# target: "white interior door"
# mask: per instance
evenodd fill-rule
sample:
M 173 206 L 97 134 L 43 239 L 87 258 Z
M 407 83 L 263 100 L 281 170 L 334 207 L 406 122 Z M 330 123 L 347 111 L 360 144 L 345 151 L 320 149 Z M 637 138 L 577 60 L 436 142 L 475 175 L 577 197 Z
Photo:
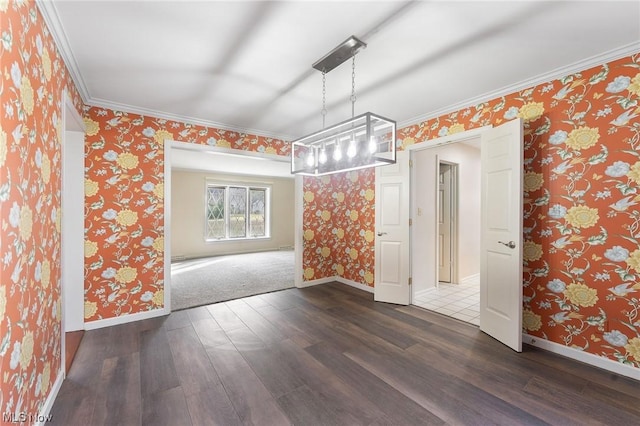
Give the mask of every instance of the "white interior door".
M 452 216 L 452 193 L 452 169 L 451 165 L 444 163 L 439 163 L 439 171 L 438 192 L 439 196 L 438 211 L 438 239 L 439 269 L 439 276 L 438 281 L 450 283 L 452 278 L 451 270 L 452 262 Z
M 375 244 L 375 277 L 374 300 L 389 303 L 408 305 L 411 299 L 410 277 L 409 204 L 410 200 L 409 193 L 409 154 L 404 151 L 398 151 L 395 164 L 378 167 L 376 169 L 375 208 L 376 235 Z
M 521 119 L 517 119 L 487 131 L 481 135 L 481 229 L 480 302 L 480 329 L 518 352 L 522 351 L 522 186 L 523 151 Z

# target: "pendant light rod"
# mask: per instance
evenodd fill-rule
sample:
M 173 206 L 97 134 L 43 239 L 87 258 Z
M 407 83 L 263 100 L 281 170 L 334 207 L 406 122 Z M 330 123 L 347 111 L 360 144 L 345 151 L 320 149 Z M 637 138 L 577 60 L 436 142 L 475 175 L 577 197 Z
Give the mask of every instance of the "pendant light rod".
M 352 90 L 350 100 L 351 100 L 352 112 L 352 119 L 355 115 L 355 105 L 356 99 L 355 78 L 355 53 L 352 58 Z
M 366 44 L 355 36 L 351 36 L 346 40 L 335 48 L 322 58 L 312 65 L 313 68 L 319 71 L 327 73 L 334 69 L 359 52 L 361 49 L 366 48 Z
M 326 105 L 326 72 L 322 71 L 322 108 L 321 112 L 322 116 L 322 126 L 323 130 L 325 128 L 325 124 L 327 112 Z

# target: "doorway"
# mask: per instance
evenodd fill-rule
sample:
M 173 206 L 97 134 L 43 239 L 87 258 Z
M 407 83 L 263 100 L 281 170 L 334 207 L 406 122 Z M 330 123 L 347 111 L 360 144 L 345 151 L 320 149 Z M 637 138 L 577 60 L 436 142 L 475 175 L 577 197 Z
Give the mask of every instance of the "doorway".
M 480 282 L 480 170 L 481 153 L 479 136 L 442 145 L 412 151 L 412 203 L 415 213 L 412 244 L 413 284 L 412 304 L 479 326 Z M 435 235 L 435 245 L 429 235 Z
M 414 156 L 417 160 L 424 149 L 427 167 L 413 167 L 413 173 L 399 174 L 393 179 L 389 179 L 386 184 L 396 184 L 397 188 L 410 187 L 411 197 L 389 197 L 396 200 L 400 207 L 391 211 L 410 211 L 407 229 L 413 225 L 411 232 L 406 232 L 394 245 L 398 247 L 410 245 L 410 249 L 401 251 L 409 254 L 408 286 L 399 281 L 396 286 L 387 286 L 384 292 L 378 290 L 380 285 L 378 265 L 393 262 L 394 256 L 399 250 L 384 251 L 376 238 L 376 285 L 374 290 L 375 300 L 390 303 L 407 304 L 420 296 L 419 292 L 430 293 L 438 286 L 437 254 L 438 250 L 437 225 L 437 214 L 438 198 L 435 191 L 439 170 L 439 156 L 433 153 L 432 148 L 470 140 L 479 136 L 481 147 L 480 174 L 480 190 L 458 198 L 462 201 L 476 197 L 480 198 L 480 215 L 466 214 L 460 218 L 481 221 L 473 228 L 480 233 L 480 238 L 469 244 L 459 242 L 458 247 L 480 251 L 480 291 L 479 326 L 481 330 L 518 352 L 522 352 L 522 274 L 523 214 L 522 193 L 523 147 L 523 122 L 519 117 L 495 127 L 485 127 L 431 141 L 423 146 L 412 145 L 407 149 L 412 155 L 407 167 L 411 167 Z M 387 235 L 391 224 L 399 220 L 390 221 L 388 226 L 377 218 L 386 214 L 385 203 L 380 201 L 382 183 L 376 170 L 376 236 Z M 468 233 L 460 231 L 458 235 L 459 240 Z M 403 163 L 402 156 L 397 156 L 397 163 Z M 471 211 L 460 205 L 460 212 Z M 422 194 L 423 201 L 417 199 Z M 478 181 L 476 173 L 474 181 Z
M 165 306 L 173 311 L 290 287 L 295 284 L 294 271 L 297 267 L 297 253 L 294 223 L 298 223 L 297 209 L 293 202 L 298 190 L 298 183 L 291 177 L 289 160 L 279 156 L 254 152 L 239 154 L 236 150 L 165 140 L 165 204 L 170 220 L 165 225 Z M 225 211 L 230 212 L 228 216 L 212 217 L 208 215 L 224 215 Z M 216 198 L 208 198 L 212 193 L 223 196 Z M 255 235 L 261 228 L 264 235 Z M 224 235 L 217 235 L 221 228 Z M 275 279 L 276 272 L 281 280 Z
M 61 254 L 62 334 L 62 367 L 68 372 L 84 332 L 84 264 L 77 259 L 84 259 L 84 122 L 66 92 L 64 92 L 64 129 L 62 145 L 62 163 L 61 220 Z

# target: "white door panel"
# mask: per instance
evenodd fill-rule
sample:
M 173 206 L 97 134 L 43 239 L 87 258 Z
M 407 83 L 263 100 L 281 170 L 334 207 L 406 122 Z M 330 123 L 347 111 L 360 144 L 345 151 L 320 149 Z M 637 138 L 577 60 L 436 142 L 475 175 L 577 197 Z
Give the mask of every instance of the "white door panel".
M 487 184 L 488 192 L 485 196 L 487 212 L 487 224 L 489 231 L 496 232 L 502 231 L 507 233 L 510 227 L 509 220 L 510 211 L 504 208 L 504 203 L 509 205 L 511 201 L 510 199 L 509 186 L 512 180 L 511 170 L 501 170 L 499 171 L 487 174 Z
M 381 218 L 380 226 L 399 226 L 401 213 L 399 208 L 395 208 L 394 204 L 400 200 L 402 188 L 402 183 L 389 183 L 387 184 L 381 184 L 379 192 L 381 196 L 383 206 L 388 206 L 390 208 L 384 209 L 380 212 Z
M 481 139 L 482 174 L 481 179 L 482 194 L 481 211 L 481 260 L 480 329 L 518 352 L 522 351 L 522 157 L 523 153 L 522 140 L 522 121 L 517 119 L 483 133 Z
M 508 321 L 511 316 L 512 309 L 509 305 L 513 292 L 508 283 L 509 276 L 501 265 L 510 260 L 511 256 L 502 253 L 489 250 L 487 253 L 487 281 L 491 283 L 487 289 L 486 309 Z
M 384 241 L 380 243 L 382 264 L 381 271 L 381 280 L 388 285 L 400 285 L 402 276 L 402 272 L 400 269 L 402 262 L 402 250 L 401 243 L 392 241 L 390 242 Z
M 406 305 L 410 303 L 410 292 L 409 279 L 410 273 L 409 250 L 409 173 L 408 154 L 403 151 L 397 152 L 396 164 L 376 167 L 376 189 L 375 206 L 376 216 L 375 263 L 375 276 L 374 299 L 378 301 Z

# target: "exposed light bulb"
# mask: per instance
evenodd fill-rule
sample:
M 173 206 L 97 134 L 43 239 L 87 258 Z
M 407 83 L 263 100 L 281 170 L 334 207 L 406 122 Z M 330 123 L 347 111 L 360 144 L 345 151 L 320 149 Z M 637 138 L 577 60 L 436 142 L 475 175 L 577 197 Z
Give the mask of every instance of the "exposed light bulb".
M 377 147 L 377 141 L 375 137 L 373 136 L 371 136 L 369 142 L 369 152 L 372 154 L 376 152 L 378 148 Z
M 326 148 L 324 144 L 323 144 L 320 151 L 319 156 L 319 163 L 324 164 L 326 163 L 327 159 Z
M 333 153 L 333 157 L 334 161 L 340 161 L 342 158 L 342 153 L 340 143 L 337 141 L 336 140 L 335 147 Z
M 306 160 L 307 166 L 312 167 L 314 166 L 315 160 L 314 156 L 313 151 L 310 151 L 308 155 Z
M 356 142 L 355 138 L 352 138 L 349 143 L 349 145 L 347 151 L 347 155 L 350 159 L 354 157 L 355 157 L 357 151 L 356 148 Z

